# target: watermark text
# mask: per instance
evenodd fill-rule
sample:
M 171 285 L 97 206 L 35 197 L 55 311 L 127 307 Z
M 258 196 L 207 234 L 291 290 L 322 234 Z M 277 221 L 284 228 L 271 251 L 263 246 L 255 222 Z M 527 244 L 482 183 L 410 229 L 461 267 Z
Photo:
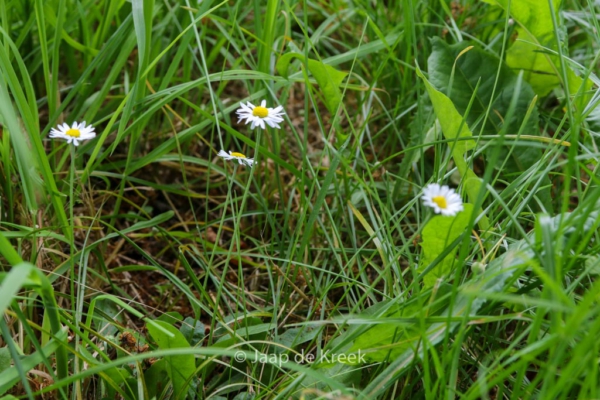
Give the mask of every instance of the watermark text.
M 281 367 L 282 365 L 290 362 L 294 362 L 298 364 L 311 364 L 316 363 L 331 364 L 335 363 L 354 364 L 366 363 L 365 354 L 360 351 L 351 354 L 326 352 L 319 355 L 311 353 L 305 353 L 304 349 L 299 352 L 290 354 L 282 353 L 281 354 L 275 353 L 268 354 L 259 352 L 255 350 L 253 354 L 243 351 L 237 351 L 234 356 L 235 361 L 239 362 L 243 362 L 247 360 L 252 363 L 269 364 L 277 365 Z

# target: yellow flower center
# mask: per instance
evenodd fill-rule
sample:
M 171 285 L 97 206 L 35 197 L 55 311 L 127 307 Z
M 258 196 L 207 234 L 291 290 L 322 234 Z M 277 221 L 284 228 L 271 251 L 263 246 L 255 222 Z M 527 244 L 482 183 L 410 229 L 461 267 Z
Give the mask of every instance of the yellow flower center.
M 255 116 L 262 118 L 266 118 L 268 115 L 268 109 L 264 107 L 260 106 L 256 106 L 253 110 L 252 114 Z
M 432 201 L 438 205 L 441 209 L 446 209 L 447 207 L 447 202 L 445 197 L 443 196 L 434 196 L 432 199 Z
M 247 157 L 243 154 L 238 152 L 231 152 L 230 155 L 236 157 L 241 158 L 245 158 Z
M 79 129 L 73 129 L 73 128 L 66 131 L 65 134 L 71 137 L 77 138 L 80 137 L 81 133 Z

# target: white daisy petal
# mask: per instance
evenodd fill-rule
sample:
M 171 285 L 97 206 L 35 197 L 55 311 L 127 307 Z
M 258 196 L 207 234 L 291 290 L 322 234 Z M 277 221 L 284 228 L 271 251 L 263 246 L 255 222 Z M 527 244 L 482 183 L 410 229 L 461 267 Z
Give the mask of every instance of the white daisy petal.
M 460 196 L 452 189 L 446 185 L 442 186 L 434 183 L 426 186 L 423 190 L 422 200 L 424 205 L 433 208 L 434 212 L 446 216 L 453 216 L 464 209 Z
M 96 134 L 92 125 L 86 125 L 85 121 L 79 123 L 75 121 L 71 126 L 65 123 L 57 125 L 57 128 L 51 128 L 50 132 L 49 137 L 54 139 L 55 138 L 66 140 L 68 144 L 72 144 L 79 147 L 80 141 L 88 140 L 94 138 Z
M 218 154 L 217 154 L 218 156 L 223 158 L 227 160 L 230 160 L 232 158 L 228 153 L 223 150 L 220 150 Z
M 284 121 L 283 116 L 285 113 L 282 106 L 278 106 L 275 108 L 267 108 L 266 105 L 267 104 L 266 100 L 262 100 L 259 107 L 247 102 L 246 105 L 240 102 L 240 108 L 235 112 L 238 116 L 238 122 L 241 122 L 245 120 L 245 124 L 250 124 L 252 130 L 256 127 L 266 128 L 265 123 L 271 127 L 280 129 L 279 123 Z
M 237 112 L 239 114 L 245 112 L 251 112 L 252 110 L 251 108 L 246 105 L 242 103 L 240 103 L 241 109 L 238 109 Z
M 254 161 L 254 160 L 250 158 L 247 158 L 244 154 L 236 152 L 229 151 L 229 154 L 223 150 L 220 150 L 217 155 L 222 158 L 226 160 L 232 160 L 236 161 L 237 160 L 240 165 L 247 165 L 252 168 Z

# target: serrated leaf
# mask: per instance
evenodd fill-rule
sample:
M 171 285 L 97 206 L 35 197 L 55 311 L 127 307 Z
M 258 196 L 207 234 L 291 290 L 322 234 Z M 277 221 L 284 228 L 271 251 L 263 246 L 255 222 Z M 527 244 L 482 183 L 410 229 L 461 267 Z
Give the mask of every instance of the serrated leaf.
M 464 203 L 464 210 L 452 217 L 439 215 L 431 218 L 421 232 L 422 238 L 421 246 L 423 250 L 423 255 L 417 272 L 421 272 L 429 266 L 437 257 L 441 255 L 448 246 L 464 233 L 469 224 L 473 208 L 472 204 Z M 424 287 L 433 287 L 437 280 L 450 272 L 454 263 L 456 253 L 459 247 L 457 247 L 423 277 Z
M 313 75 L 320 87 L 326 107 L 331 114 L 335 114 L 341 102 L 342 97 L 339 87 L 348 73 L 339 71 L 331 66 L 316 60 L 310 59 L 306 59 L 303 54 L 295 53 L 288 53 L 280 57 L 277 63 L 276 68 L 279 74 L 285 78 L 288 76 L 288 69 L 291 61 L 295 58 L 305 61 L 311 74 Z
M 175 396 L 175 398 L 185 398 L 187 386 L 191 383 L 191 378 L 196 372 L 195 358 L 193 354 L 166 356 L 165 359 L 167 366 L 167 372 L 172 382 Z M 165 332 L 152 324 L 147 325 L 148 331 L 160 349 L 189 348 L 190 346 L 181 332 L 171 325 L 163 321 L 153 321 L 158 325 L 173 336 L 168 336 Z

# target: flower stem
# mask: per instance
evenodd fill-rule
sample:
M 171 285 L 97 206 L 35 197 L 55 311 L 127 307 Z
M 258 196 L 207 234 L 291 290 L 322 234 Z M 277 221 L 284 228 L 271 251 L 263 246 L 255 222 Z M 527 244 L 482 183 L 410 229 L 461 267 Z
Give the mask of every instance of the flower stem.
M 75 166 L 76 158 L 75 146 L 70 144 L 70 153 L 71 163 L 70 167 L 69 198 L 69 219 L 71 236 L 70 234 L 70 265 L 70 299 L 73 318 L 75 320 L 76 309 L 75 284 L 76 279 L 75 270 L 75 256 L 77 252 L 75 245 L 74 220 L 74 194 L 75 176 L 76 170 Z M 73 373 L 78 373 L 78 358 L 74 357 Z M 81 387 L 78 381 L 75 386 L 75 391 L 81 396 Z M 77 349 L 77 342 L 75 346 Z
M 71 235 L 70 240 L 70 262 L 71 266 L 70 271 L 70 281 L 71 307 L 74 314 L 76 306 L 75 301 L 75 292 L 74 288 L 75 282 L 75 256 L 76 252 L 74 234 L 74 192 L 75 170 L 75 161 L 76 157 L 75 150 L 75 146 L 69 145 L 71 161 L 69 179 L 69 219 Z

